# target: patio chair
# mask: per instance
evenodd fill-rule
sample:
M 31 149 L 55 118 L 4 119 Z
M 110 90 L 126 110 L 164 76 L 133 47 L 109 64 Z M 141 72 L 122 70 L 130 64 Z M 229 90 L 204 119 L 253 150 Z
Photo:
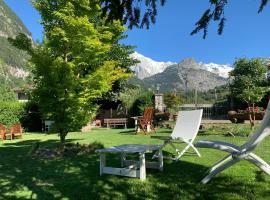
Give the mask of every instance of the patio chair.
M 216 149 L 230 153 L 230 154 L 226 156 L 215 164 L 209 169 L 208 174 L 201 182 L 205 184 L 210 181 L 211 178 L 219 173 L 235 164 L 241 160 L 247 160 L 255 165 L 267 174 L 270 175 L 270 166 L 261 158 L 252 152 L 270 133 L 270 100 L 268 106 L 263 119 L 260 126 L 247 142 L 240 146 L 237 146 L 229 143 L 214 141 L 200 141 L 194 145 L 195 147 L 206 148 L 211 148 Z
M 198 150 L 194 147 L 193 142 L 197 135 L 201 122 L 203 111 L 202 109 L 198 110 L 184 111 L 179 111 L 175 126 L 171 135 L 172 136 L 152 136 L 152 138 L 160 139 L 164 141 L 163 147 L 167 145 L 168 144 L 172 146 L 175 150 L 177 154 L 174 158 L 170 157 L 165 157 L 163 158 L 168 158 L 175 161 L 179 160 L 182 155 L 191 147 L 196 153 L 200 158 L 201 156 Z M 175 143 L 185 143 L 188 145 L 181 151 L 173 144 Z M 156 155 L 152 156 L 156 158 Z
M 153 120 L 154 112 L 154 108 L 152 107 L 146 107 L 144 110 L 143 116 L 139 118 L 138 119 L 138 125 L 141 130 L 145 133 L 147 132 L 148 127 L 155 132 L 156 132 L 154 127 Z
M 0 138 L 3 140 L 5 140 L 6 135 L 5 137 L 6 131 L 6 127 L 4 125 L 0 124 Z
M 23 130 L 23 129 L 20 123 L 17 123 L 13 125 L 10 127 L 10 130 L 11 138 L 19 137 L 22 138 Z

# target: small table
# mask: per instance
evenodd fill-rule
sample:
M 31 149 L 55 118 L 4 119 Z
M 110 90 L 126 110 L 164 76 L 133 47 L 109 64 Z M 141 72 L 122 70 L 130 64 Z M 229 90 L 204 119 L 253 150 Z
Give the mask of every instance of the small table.
M 163 145 L 154 145 L 134 144 L 123 144 L 125 145 L 121 145 L 108 148 L 102 149 L 97 150 L 96 152 L 100 153 L 100 175 L 107 174 L 111 174 L 123 176 L 140 178 L 141 180 L 145 180 L 146 178 L 146 168 L 158 169 L 159 171 L 163 171 L 163 158 L 162 149 Z M 106 155 L 109 154 L 114 154 L 120 154 L 121 156 L 121 168 L 110 167 L 106 167 Z M 145 153 L 149 153 L 155 151 L 156 151 L 156 155 L 158 155 L 158 162 L 146 162 L 145 159 Z M 138 154 L 139 156 L 139 161 L 130 160 L 126 160 L 127 153 L 128 154 Z

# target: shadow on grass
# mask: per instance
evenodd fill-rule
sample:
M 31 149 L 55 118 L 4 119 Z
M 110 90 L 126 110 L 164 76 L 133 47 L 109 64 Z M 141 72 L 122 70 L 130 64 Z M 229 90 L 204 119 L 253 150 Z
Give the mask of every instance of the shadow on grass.
M 124 135 L 136 135 L 135 129 L 131 129 L 133 130 L 128 130 L 120 131 L 119 134 Z
M 165 199 L 226 199 L 226 194 L 229 200 L 232 193 L 237 194 L 241 197 L 248 199 L 253 199 L 257 188 L 253 185 L 246 183 L 233 181 L 228 177 L 223 176 L 216 178 L 207 185 L 203 185 L 199 183 L 208 168 L 201 165 L 183 161 L 175 162 L 165 161 L 164 166 L 164 172 L 160 172 L 153 170 L 147 170 L 147 181 L 142 181 L 135 179 L 109 175 L 99 176 L 99 158 L 98 154 L 86 154 L 73 157 L 61 157 L 50 159 L 32 158 L 26 155 L 34 143 L 39 142 L 41 147 L 54 147 L 58 144 L 58 140 L 50 140 L 41 142 L 37 140 L 32 140 L 28 141 L 22 141 L 15 144 L 5 144 L 0 151 L 0 189 L 1 187 L 0 199 L 60 199 L 64 198 L 71 199 Z M 110 161 L 114 164 L 119 161 L 116 156 L 112 156 Z M 67 141 L 72 143 L 72 140 Z

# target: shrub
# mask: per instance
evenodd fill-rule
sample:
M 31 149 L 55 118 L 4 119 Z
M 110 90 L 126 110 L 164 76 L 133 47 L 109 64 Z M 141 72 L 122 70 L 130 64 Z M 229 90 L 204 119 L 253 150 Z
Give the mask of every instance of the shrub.
M 1 102 L 0 105 L 0 124 L 2 124 L 8 127 L 9 127 L 13 124 L 20 122 L 21 117 L 23 116 L 24 110 L 24 104 L 19 102 Z
M 21 120 L 22 125 L 27 132 L 41 132 L 42 130 L 42 120 L 41 113 L 37 104 L 34 102 L 29 101 L 29 102 L 26 103 L 24 107 L 24 114 L 21 119 L 20 122 Z
M 139 115 L 143 115 L 144 109 L 147 107 L 154 107 L 154 94 L 152 92 L 146 91 L 147 92 L 143 92 L 135 101 L 132 106 L 130 110 L 130 113 L 133 113 L 138 116 Z

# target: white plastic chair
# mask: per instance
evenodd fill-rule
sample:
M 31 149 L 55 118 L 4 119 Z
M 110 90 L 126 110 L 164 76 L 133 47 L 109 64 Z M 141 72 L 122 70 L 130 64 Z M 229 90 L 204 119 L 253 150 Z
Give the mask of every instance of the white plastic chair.
M 198 150 L 194 147 L 193 142 L 197 135 L 201 122 L 203 111 L 202 109 L 198 110 L 184 111 L 179 111 L 175 126 L 171 135 L 172 136 L 152 136 L 152 138 L 155 138 L 160 139 L 164 141 L 163 147 L 167 145 L 168 144 L 170 145 L 176 150 L 177 156 L 173 158 L 171 157 L 165 157 L 163 158 L 168 158 L 174 160 L 179 160 L 182 155 L 191 147 L 196 152 L 199 157 L 201 157 L 201 156 Z M 187 144 L 187 146 L 181 151 L 173 144 L 176 143 L 183 143 L 183 142 Z M 153 156 L 156 157 L 156 155 Z
M 270 166 L 262 159 L 258 156 L 251 152 L 256 148 L 256 146 L 259 144 L 270 134 L 270 100 L 268 106 L 263 119 L 260 126 L 252 136 L 249 141 L 240 146 L 237 146 L 229 143 L 213 141 L 200 141 L 194 145 L 195 147 L 206 148 L 212 148 L 224 151 L 230 153 L 230 154 L 225 157 L 218 162 L 210 168 L 208 174 L 201 182 L 205 184 L 214 176 L 219 173 L 235 164 L 241 160 L 246 160 L 252 163 L 270 176 Z

